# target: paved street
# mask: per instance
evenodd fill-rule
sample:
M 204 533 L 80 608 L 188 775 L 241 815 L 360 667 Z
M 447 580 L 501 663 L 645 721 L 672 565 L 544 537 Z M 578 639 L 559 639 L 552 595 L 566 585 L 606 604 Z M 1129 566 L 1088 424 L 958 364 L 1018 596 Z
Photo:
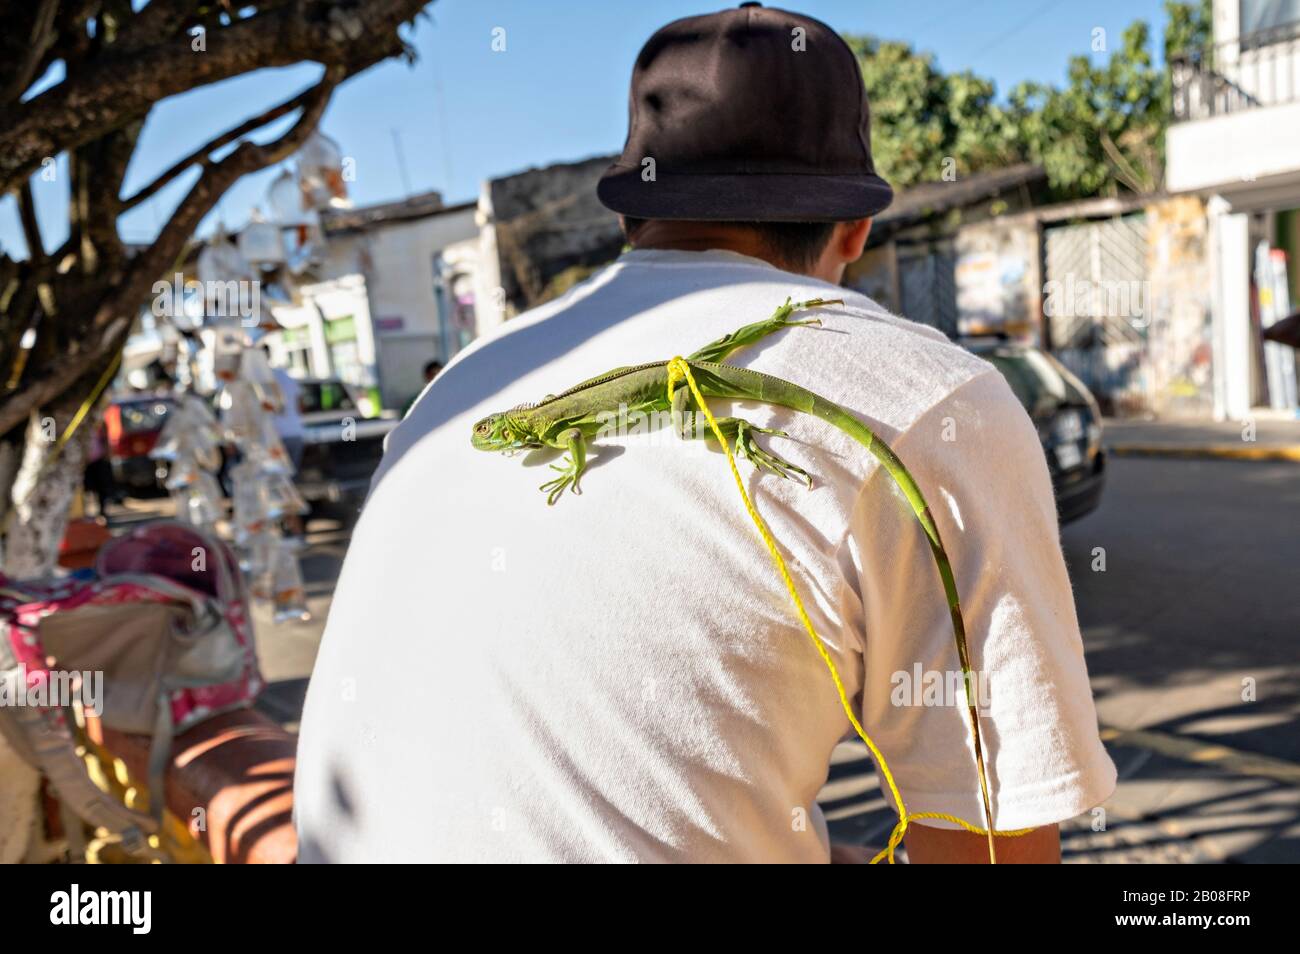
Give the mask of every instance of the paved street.
M 1118 789 L 1107 805 L 1106 831 L 1093 832 L 1091 816 L 1067 825 L 1063 839 L 1067 860 L 1085 862 L 1300 861 L 1300 585 L 1300 466 L 1290 463 L 1124 458 L 1114 460 L 1100 510 L 1063 530 L 1063 547 L 1071 571 L 1100 721 L 1107 730 L 1144 730 L 1107 740 L 1121 777 Z M 836 837 L 878 844 L 893 824 L 865 767 L 863 746 L 844 744 L 826 794 Z M 1104 550 L 1105 571 L 1093 571 L 1096 547 Z M 1242 699 L 1251 679 L 1255 702 Z
M 312 615 L 310 621 L 273 624 L 268 604 L 255 604 L 253 609 L 261 664 L 268 686 L 259 700 L 260 709 L 295 731 L 302 709 L 307 683 L 323 631 L 335 583 L 341 568 L 349 537 L 345 526 L 337 519 L 319 519 L 308 522 L 307 546 L 301 558 L 308 607 Z
M 1066 858 L 1080 862 L 1300 861 L 1300 575 L 1300 467 L 1293 463 L 1116 457 L 1101 510 L 1063 530 L 1063 544 L 1075 588 L 1099 715 L 1122 780 L 1108 805 L 1105 831 L 1093 831 L 1090 815 L 1065 826 Z M 262 702 L 264 710 L 292 726 L 296 719 L 347 536 L 337 523 L 315 521 L 304 563 L 314 621 L 273 627 L 259 610 L 259 642 L 266 674 L 273 684 Z M 880 845 L 892 824 L 859 743 L 841 745 L 823 801 L 837 839 Z M 1093 570 L 1097 547 L 1104 550 L 1105 570 Z

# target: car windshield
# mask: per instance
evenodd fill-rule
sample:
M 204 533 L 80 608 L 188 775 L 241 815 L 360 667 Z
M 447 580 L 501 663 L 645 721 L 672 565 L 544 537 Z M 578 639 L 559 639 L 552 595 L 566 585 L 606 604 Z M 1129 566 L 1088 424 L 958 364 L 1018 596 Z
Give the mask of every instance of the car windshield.
M 121 419 L 123 433 L 134 434 L 160 429 L 170 409 L 168 403 L 160 401 L 121 403 Z
M 979 354 L 1000 371 L 1031 416 L 1048 411 L 1064 403 L 1083 403 L 1085 399 L 1060 372 L 1050 358 L 1035 349 L 997 348 Z
M 339 381 L 300 381 L 299 402 L 300 412 L 305 414 L 321 411 L 355 410 L 356 406 L 344 385 Z

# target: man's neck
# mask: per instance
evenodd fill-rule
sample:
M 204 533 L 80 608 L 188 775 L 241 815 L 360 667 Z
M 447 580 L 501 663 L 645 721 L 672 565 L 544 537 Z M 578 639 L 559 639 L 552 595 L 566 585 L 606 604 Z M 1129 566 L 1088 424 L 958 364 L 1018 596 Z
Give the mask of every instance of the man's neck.
M 650 220 L 641 225 L 630 242 L 635 249 L 647 249 L 689 251 L 726 250 L 766 261 L 778 268 L 790 270 L 786 264 L 776 260 L 764 242 L 750 230 L 721 223 L 693 222 L 680 222 L 665 220 Z

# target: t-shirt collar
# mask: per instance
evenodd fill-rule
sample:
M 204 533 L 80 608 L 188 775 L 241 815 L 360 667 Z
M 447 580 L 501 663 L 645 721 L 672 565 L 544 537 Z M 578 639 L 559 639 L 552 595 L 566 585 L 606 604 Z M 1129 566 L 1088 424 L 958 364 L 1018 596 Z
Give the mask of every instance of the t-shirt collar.
M 617 261 L 621 264 L 654 265 L 687 265 L 746 264 L 779 271 L 776 266 L 762 259 L 725 249 L 710 249 L 702 251 L 694 251 L 670 249 L 634 249 L 622 253 Z

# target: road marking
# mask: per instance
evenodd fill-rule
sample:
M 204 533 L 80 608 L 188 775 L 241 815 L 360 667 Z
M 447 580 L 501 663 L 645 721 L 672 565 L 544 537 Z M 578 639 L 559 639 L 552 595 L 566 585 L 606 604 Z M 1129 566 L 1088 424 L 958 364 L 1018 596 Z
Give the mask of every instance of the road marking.
M 1125 730 L 1103 726 L 1100 734 L 1103 741 L 1145 749 L 1173 758 L 1198 764 L 1210 765 L 1227 773 L 1267 778 L 1288 784 L 1300 785 L 1300 765 L 1286 760 L 1245 751 L 1180 735 L 1149 730 Z

